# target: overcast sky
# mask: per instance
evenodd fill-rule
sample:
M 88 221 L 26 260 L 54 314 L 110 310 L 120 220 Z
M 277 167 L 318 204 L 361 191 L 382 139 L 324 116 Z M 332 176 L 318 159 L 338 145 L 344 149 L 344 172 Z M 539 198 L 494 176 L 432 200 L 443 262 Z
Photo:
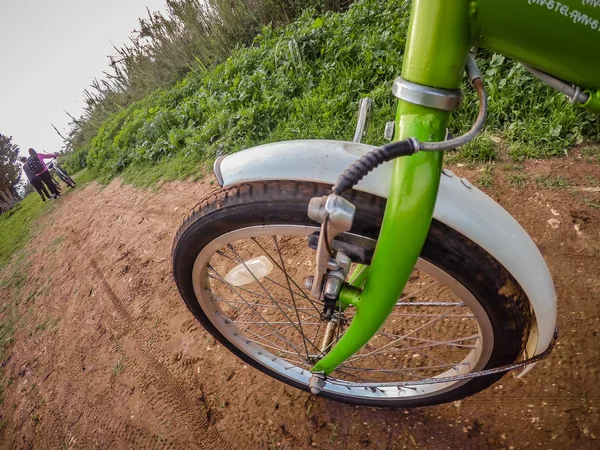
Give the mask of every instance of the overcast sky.
M 39 151 L 58 151 L 62 146 L 62 141 L 50 124 L 54 124 L 61 132 L 67 132 L 69 119 L 64 110 L 78 117 L 83 105 L 83 90 L 90 86 L 93 77 L 101 78 L 103 70 L 108 70 L 108 55 L 115 54 L 111 42 L 118 47 L 127 42 L 128 37 L 138 24 L 138 17 L 146 17 L 146 6 L 152 11 L 164 10 L 162 0 L 0 0 L 0 133 L 11 137 L 24 154 L 30 146 Z

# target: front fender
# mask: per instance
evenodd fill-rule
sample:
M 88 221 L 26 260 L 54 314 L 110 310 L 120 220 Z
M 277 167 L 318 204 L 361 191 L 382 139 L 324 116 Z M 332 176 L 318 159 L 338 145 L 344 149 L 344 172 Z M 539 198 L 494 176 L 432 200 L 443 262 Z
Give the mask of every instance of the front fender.
M 496 258 L 517 280 L 529 298 L 534 314 L 535 322 L 531 328 L 527 351 L 529 357 L 539 354 L 548 348 L 553 338 L 556 325 L 556 293 L 547 265 L 533 241 L 515 219 L 497 203 L 466 180 L 458 177 L 448 170 L 444 170 L 434 213 L 434 218 L 466 236 Z M 359 158 L 374 148 L 368 145 L 348 142 L 317 140 L 297 140 L 263 145 L 220 158 L 215 163 L 215 174 L 221 186 L 227 186 L 243 182 L 263 180 L 301 180 L 334 184 L 340 174 Z M 355 189 L 388 198 L 393 163 L 385 163 L 376 169 L 359 183 Z

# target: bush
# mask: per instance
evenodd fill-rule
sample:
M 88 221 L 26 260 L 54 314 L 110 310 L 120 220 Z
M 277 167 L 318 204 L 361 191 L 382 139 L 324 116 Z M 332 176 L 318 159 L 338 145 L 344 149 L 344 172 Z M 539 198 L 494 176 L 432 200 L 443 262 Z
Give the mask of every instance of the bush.
M 278 28 L 266 26 L 251 47 L 235 50 L 227 60 L 211 70 L 194 70 L 171 88 L 158 90 L 106 119 L 89 144 L 83 145 L 72 154 L 68 167 L 86 164 L 107 176 L 115 176 L 125 171 L 144 170 L 158 164 L 165 168 L 169 161 L 177 161 L 178 173 L 169 172 L 171 177 L 188 175 L 182 162 L 186 158 L 193 164 L 221 153 L 229 153 L 254 145 L 286 139 L 312 138 L 352 140 L 359 98 L 367 96 L 374 100 L 373 113 L 365 141 L 375 145 L 382 144 L 384 123 L 394 117 L 395 101 L 390 92 L 391 82 L 400 72 L 409 16 L 410 3 L 393 0 L 363 0 L 354 4 L 344 13 L 321 13 L 314 9 L 307 10 L 292 25 Z M 490 96 L 490 112 L 486 130 L 511 144 L 516 156 L 545 156 L 562 154 L 564 148 L 586 140 L 598 141 L 600 126 L 597 117 L 565 102 L 563 97 L 536 80 L 516 63 L 498 55 L 482 52 L 479 59 Z M 456 134 L 466 131 L 475 119 L 477 106 L 475 95 L 465 86 L 467 96 L 464 107 L 455 116 L 451 131 Z M 461 152 L 468 160 L 489 161 L 496 157 L 496 145 L 488 136 L 484 136 Z M 518 147 L 530 149 L 523 153 Z

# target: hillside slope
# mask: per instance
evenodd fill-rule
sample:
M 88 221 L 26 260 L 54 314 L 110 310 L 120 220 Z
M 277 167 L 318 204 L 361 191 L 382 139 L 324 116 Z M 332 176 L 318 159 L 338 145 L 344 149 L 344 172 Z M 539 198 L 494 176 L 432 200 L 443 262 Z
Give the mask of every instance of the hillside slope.
M 365 141 L 374 144 L 382 143 L 384 123 L 393 118 L 395 101 L 391 93 L 391 81 L 400 74 L 411 2 L 400 3 L 396 0 L 360 0 L 344 13 L 318 15 L 309 9 L 291 26 L 277 29 L 264 28 L 252 47 L 236 50 L 226 62 L 211 70 L 195 70 L 170 89 L 157 91 L 121 111 L 106 121 L 90 144 L 77 149 L 68 159 L 68 166 L 73 172 L 87 165 L 96 175 L 109 178 L 125 172 L 125 179 L 147 185 L 159 179 L 183 178 L 195 172 L 199 162 L 254 145 L 281 140 L 304 138 L 352 139 L 358 99 L 367 96 L 374 100 L 374 111 Z M 482 52 L 479 57 L 490 95 L 490 111 L 486 135 L 461 152 L 463 158 L 479 160 L 494 159 L 498 143 L 507 147 L 515 159 L 563 154 L 570 146 L 586 141 L 597 143 L 600 139 L 600 123 L 596 116 L 566 102 L 564 97 L 538 82 L 518 64 L 503 57 Z M 469 92 L 465 106 L 457 114 L 452 126 L 454 132 L 468 129 L 476 114 L 474 96 Z

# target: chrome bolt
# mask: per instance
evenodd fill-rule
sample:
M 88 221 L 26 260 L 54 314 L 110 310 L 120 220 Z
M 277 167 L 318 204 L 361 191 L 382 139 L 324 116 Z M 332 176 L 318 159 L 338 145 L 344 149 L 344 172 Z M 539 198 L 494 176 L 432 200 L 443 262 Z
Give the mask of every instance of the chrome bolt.
M 322 372 L 316 372 L 312 374 L 312 375 L 309 381 L 309 385 L 310 387 L 311 393 L 315 395 L 319 395 L 323 391 L 325 384 L 325 374 Z
M 308 277 L 304 278 L 303 283 L 304 288 L 308 290 L 311 290 L 314 282 L 314 276 L 306 276 Z
M 384 138 L 385 140 L 390 141 L 394 138 L 393 137 L 395 130 L 395 123 L 392 121 L 386 123 L 385 127 Z

